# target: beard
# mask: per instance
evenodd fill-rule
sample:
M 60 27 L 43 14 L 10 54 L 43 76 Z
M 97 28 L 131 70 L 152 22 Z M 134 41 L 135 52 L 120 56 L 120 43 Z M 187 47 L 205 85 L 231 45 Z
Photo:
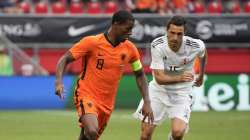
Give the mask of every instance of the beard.
M 177 42 L 172 42 L 171 44 L 170 42 L 170 47 L 173 51 L 177 52 L 179 50 L 180 46 L 181 45 Z

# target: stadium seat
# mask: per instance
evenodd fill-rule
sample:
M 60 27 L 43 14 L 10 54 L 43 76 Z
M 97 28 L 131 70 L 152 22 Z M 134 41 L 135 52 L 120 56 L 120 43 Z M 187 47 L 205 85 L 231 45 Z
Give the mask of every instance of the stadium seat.
M 30 13 L 31 11 L 31 6 L 29 2 L 27 1 L 23 1 L 18 4 L 18 5 L 22 12 L 23 13 Z
M 58 2 L 53 2 L 51 5 L 51 10 L 53 14 L 64 14 L 66 11 L 66 7 L 65 3 L 64 3 L 60 1 L 56 1 Z
M 90 1 L 89 3 L 88 1 L 88 5 L 87 3 L 88 7 L 87 12 L 90 14 L 100 14 L 101 12 L 101 6 L 100 2 L 94 2 Z
M 236 14 L 241 12 L 241 8 L 239 2 L 237 1 L 233 1 L 231 7 L 230 11 L 232 11 L 230 12 Z
M 215 0 L 215 1 L 210 2 L 208 5 L 208 12 L 211 14 L 221 14 L 223 9 L 222 7 L 222 3 Z
M 204 3 L 203 3 L 199 1 L 195 1 L 193 5 L 194 7 L 194 13 L 205 13 L 205 8 Z
M 113 1 L 107 1 L 105 2 L 104 3 L 104 13 L 107 14 L 111 14 L 117 11 L 118 9 L 117 4 Z
M 47 14 L 48 12 L 48 3 L 47 2 L 39 1 L 41 2 L 37 2 L 35 5 L 35 6 L 34 10 L 36 14 Z
M 80 14 L 84 12 L 83 7 L 83 3 L 81 2 L 73 2 L 73 0 L 70 4 L 69 11 L 71 14 Z
M 244 12 L 250 14 L 250 1 L 247 1 L 244 5 Z

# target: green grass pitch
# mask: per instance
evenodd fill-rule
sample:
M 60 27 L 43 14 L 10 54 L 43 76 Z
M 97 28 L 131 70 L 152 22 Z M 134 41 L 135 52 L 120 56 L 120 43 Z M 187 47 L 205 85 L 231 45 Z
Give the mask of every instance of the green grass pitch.
M 0 111 L 0 140 L 77 140 L 78 135 L 80 130 L 77 123 L 77 117 L 75 111 L 60 111 L 56 110 L 44 111 L 40 111 Z M 190 132 L 186 135 L 185 140 L 250 140 L 250 112 L 239 112 L 235 111 L 225 112 L 215 112 L 212 111 L 208 112 L 193 112 L 190 122 Z M 131 116 L 134 110 L 116 110 L 113 114 L 109 123 L 103 135 L 100 140 L 139 140 L 140 130 L 140 121 L 134 120 Z M 153 137 L 153 140 L 166 140 L 169 129 L 169 120 L 157 128 Z

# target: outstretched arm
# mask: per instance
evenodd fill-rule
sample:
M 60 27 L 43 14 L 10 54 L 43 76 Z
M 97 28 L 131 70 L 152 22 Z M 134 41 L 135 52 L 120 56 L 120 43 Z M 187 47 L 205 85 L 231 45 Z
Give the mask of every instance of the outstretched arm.
M 62 83 L 62 79 L 63 73 L 67 65 L 68 64 L 75 60 L 70 52 L 69 51 L 65 53 L 59 60 L 57 64 L 56 70 L 56 74 L 55 89 L 55 94 L 59 96 L 61 98 L 59 99 L 64 99 L 63 92 L 64 88 Z
M 148 84 L 147 79 L 144 72 L 142 68 L 140 70 L 134 71 L 134 73 L 136 77 L 136 79 L 137 85 L 140 91 L 144 102 L 142 110 L 142 114 L 144 115 L 143 121 L 147 118 L 148 118 L 148 122 L 152 124 L 154 120 L 153 112 L 151 107 L 151 103 L 149 98 L 148 89 Z

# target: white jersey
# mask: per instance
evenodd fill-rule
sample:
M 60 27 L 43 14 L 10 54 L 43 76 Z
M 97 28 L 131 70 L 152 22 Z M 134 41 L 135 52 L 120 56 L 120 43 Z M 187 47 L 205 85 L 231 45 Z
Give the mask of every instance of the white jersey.
M 186 36 L 183 37 L 183 41 L 181 46 L 178 52 L 174 52 L 169 48 L 168 43 L 167 36 L 163 36 L 156 38 L 151 44 L 151 51 L 152 61 L 150 67 L 152 69 L 157 69 L 164 70 L 167 74 L 172 75 L 178 75 L 184 72 L 184 71 L 188 71 L 193 72 L 193 64 L 196 57 L 203 57 L 205 54 L 205 46 L 203 41 L 199 39 L 196 39 Z M 176 93 L 191 92 L 192 88 L 193 82 L 183 82 L 174 84 L 164 85 L 159 85 L 156 81 L 153 74 L 153 79 L 150 83 L 150 88 L 155 88 L 160 91 L 170 93 Z

